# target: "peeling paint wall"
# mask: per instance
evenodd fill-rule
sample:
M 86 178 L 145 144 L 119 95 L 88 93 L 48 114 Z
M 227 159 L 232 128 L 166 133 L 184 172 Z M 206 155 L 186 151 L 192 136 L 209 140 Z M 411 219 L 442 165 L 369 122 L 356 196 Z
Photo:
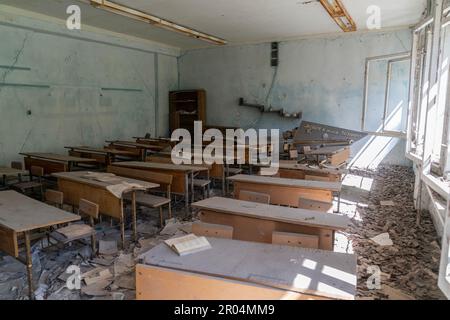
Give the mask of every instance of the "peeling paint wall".
M 153 135 L 166 135 L 168 125 L 168 91 L 176 89 L 178 85 L 177 62 L 178 50 L 153 43 L 120 37 L 98 30 L 69 31 L 63 25 L 51 19 L 38 19 L 21 11 L 2 6 L 0 16 L 0 165 L 8 165 L 10 161 L 20 159 L 19 152 L 50 152 L 65 153 L 64 145 L 83 145 L 102 146 L 107 139 L 126 139 L 149 132 Z
M 207 125 L 217 125 L 242 127 L 291 129 L 299 125 L 299 120 L 284 119 L 275 114 L 261 114 L 255 109 L 238 106 L 238 98 L 243 97 L 251 103 L 270 105 L 275 109 L 282 108 L 291 113 L 302 111 L 304 120 L 356 130 L 360 130 L 363 105 L 364 71 L 365 58 L 408 51 L 411 47 L 411 32 L 407 30 L 385 32 L 356 34 L 288 41 L 280 43 L 280 64 L 277 70 L 270 66 L 270 43 L 202 49 L 184 52 L 179 59 L 180 89 L 204 88 L 207 92 Z M 405 141 L 397 138 L 377 138 L 369 137 L 352 146 L 353 156 L 358 155 L 361 150 L 365 150 L 363 155 L 367 160 L 359 166 L 372 166 L 380 164 L 388 164 L 411 165 L 405 157 Z M 404 64 L 402 68 L 394 72 L 397 79 L 390 97 L 390 105 L 396 105 L 400 101 L 406 104 L 409 74 L 409 64 Z M 372 99 L 369 109 L 385 109 L 378 101 L 384 90 L 386 79 L 386 72 L 375 72 L 371 84 Z M 379 128 L 380 119 L 374 116 L 369 119 L 369 127 Z M 378 158 L 375 162 L 370 158 Z

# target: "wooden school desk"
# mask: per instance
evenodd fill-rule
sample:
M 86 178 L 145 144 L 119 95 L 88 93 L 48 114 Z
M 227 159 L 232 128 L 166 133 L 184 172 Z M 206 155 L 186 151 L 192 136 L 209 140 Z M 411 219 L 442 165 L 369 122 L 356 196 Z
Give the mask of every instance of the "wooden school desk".
M 74 166 L 75 166 L 79 163 L 95 164 L 96 160 L 92 159 L 88 159 L 79 157 L 49 153 L 19 153 L 24 156 L 25 169 L 30 170 L 31 166 L 38 166 L 44 168 L 44 174 L 51 174 L 57 172 L 68 172 L 72 171 Z
M 0 193 L 0 250 L 17 259 L 26 265 L 28 278 L 29 296 L 31 300 L 34 292 L 32 277 L 32 262 L 30 236 L 31 231 L 80 220 L 80 216 L 68 213 L 64 211 L 33 199 L 14 191 L 4 191 Z M 19 253 L 19 244 L 22 239 L 24 240 L 25 252 L 25 257 L 21 257 Z
M 190 195 L 189 190 L 190 188 L 192 191 L 192 201 L 194 198 L 194 174 L 204 171 L 206 172 L 210 171 L 208 167 L 195 166 L 183 165 L 177 165 L 166 163 L 140 162 L 118 162 L 111 165 L 116 166 L 130 168 L 134 169 L 143 170 L 168 174 L 173 176 L 172 187 L 172 192 L 184 195 L 185 201 L 185 208 L 187 212 L 189 208 Z M 189 182 L 191 185 L 189 188 Z
M 236 300 L 272 300 L 281 299 L 310 300 L 334 299 L 351 300 L 355 299 L 357 279 L 357 261 L 355 255 L 269 244 L 214 238 L 206 238 L 213 248 L 184 256 L 179 256 L 163 242 L 140 257 L 142 263 L 136 266 L 136 295 L 138 300 Z
M 344 230 L 348 228 L 350 224 L 350 220 L 345 216 L 324 213 L 315 211 L 256 203 L 226 198 L 214 197 L 194 203 L 192 207 L 199 210 L 199 217 L 202 222 L 215 224 L 232 226 L 234 230 L 233 233 L 233 239 L 238 240 L 272 243 L 273 232 L 278 232 L 295 233 L 304 236 L 302 243 L 311 248 L 333 251 L 334 245 L 335 232 L 339 230 Z
M 143 187 L 133 187 L 123 193 L 132 193 L 132 207 L 133 229 L 133 233 L 135 240 L 137 236 L 136 221 L 136 209 L 135 192 L 139 190 L 145 190 L 153 188 L 159 188 L 158 184 L 138 180 L 117 176 L 117 180 L 105 182 L 85 177 L 90 173 L 85 171 L 79 171 L 67 173 L 56 173 L 52 174 L 58 179 L 58 190 L 64 193 L 64 202 L 76 207 L 79 203 L 80 199 L 84 199 L 98 204 L 100 213 L 118 220 L 120 224 L 122 245 L 124 245 L 125 235 L 125 227 L 123 203 L 123 197 L 119 198 L 109 191 L 107 187 L 125 182 L 130 183 L 137 184 Z
M 237 175 L 229 178 L 234 184 L 234 194 L 235 198 L 239 198 L 239 194 L 240 190 L 244 190 L 269 194 L 271 198 L 271 204 L 280 205 L 284 205 L 294 207 L 298 207 L 299 198 L 302 198 L 331 203 L 333 199 L 333 192 L 340 192 L 341 188 L 341 182 L 327 182 L 280 178 L 263 176 L 249 175 Z

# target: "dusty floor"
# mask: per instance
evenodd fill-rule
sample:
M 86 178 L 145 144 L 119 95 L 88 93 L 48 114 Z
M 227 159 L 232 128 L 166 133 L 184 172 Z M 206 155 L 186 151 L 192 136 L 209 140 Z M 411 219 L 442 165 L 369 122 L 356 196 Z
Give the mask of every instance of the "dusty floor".
M 437 286 L 437 280 L 439 269 L 439 262 L 441 251 L 438 244 L 439 240 L 430 216 L 426 213 L 421 216 L 420 228 L 416 224 L 416 212 L 413 206 L 414 175 L 412 169 L 404 167 L 382 167 L 375 170 L 351 170 L 350 174 L 346 176 L 343 187 L 341 212 L 349 216 L 352 220 L 353 226 L 345 233 L 337 237 L 336 251 L 347 252 L 354 252 L 358 257 L 358 297 L 379 299 L 394 298 L 435 299 L 445 299 Z M 381 289 L 369 289 L 367 285 L 368 278 L 371 284 L 375 283 L 371 277 L 377 265 L 381 273 Z M 369 239 L 387 232 L 394 245 L 381 246 Z M 393 201 L 386 205 L 383 201 Z
M 337 234 L 335 250 L 339 252 L 354 253 L 358 255 L 358 299 L 410 298 L 421 299 L 444 299 L 437 286 L 437 278 L 440 253 L 437 236 L 430 218 L 424 214 L 420 227 L 416 226 L 416 214 L 413 207 L 413 174 L 410 169 L 401 167 L 380 168 L 375 171 L 363 170 L 352 170 L 345 179 L 341 200 L 341 212 L 350 217 L 353 225 L 346 233 Z M 126 251 L 120 251 L 115 247 L 120 233 L 106 221 L 97 226 L 98 236 L 103 245 L 112 245 L 112 247 L 104 247 L 102 253 L 95 259 L 90 259 L 91 252 L 89 244 L 76 243 L 61 250 L 55 247 L 43 249 L 40 241 L 33 246 L 34 258 L 34 276 L 37 299 L 134 299 L 135 295 L 134 273 L 133 269 L 139 254 L 145 252 L 163 240 L 178 234 L 184 234 L 190 230 L 190 221 L 169 223 L 163 231 L 158 226 L 158 212 L 143 209 L 138 220 L 139 241 L 136 245 L 131 244 Z M 25 267 L 10 257 L 0 255 L 0 299 L 27 299 L 27 289 Z M 74 283 L 66 271 L 69 266 L 78 266 L 82 275 L 81 290 L 68 290 L 67 283 Z M 393 245 L 380 246 L 369 238 L 388 232 Z M 380 288 L 371 278 L 375 288 L 368 289 L 367 282 L 375 267 L 379 267 L 381 278 Z M 175 215 L 183 216 L 182 204 L 175 205 Z M 393 201 L 388 205 L 381 205 L 379 201 Z M 131 239 L 131 233 L 127 231 L 127 240 Z

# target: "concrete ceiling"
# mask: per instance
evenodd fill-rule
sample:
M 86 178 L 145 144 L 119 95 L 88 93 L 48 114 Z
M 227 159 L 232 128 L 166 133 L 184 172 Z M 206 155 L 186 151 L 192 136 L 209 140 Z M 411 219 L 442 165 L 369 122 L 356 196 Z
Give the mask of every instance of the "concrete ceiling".
M 317 0 L 308 1 L 304 0 L 114 0 L 114 2 L 158 16 L 188 27 L 225 39 L 231 44 L 247 43 L 282 40 L 320 34 L 343 33 Z M 63 19 L 67 17 L 65 12 L 68 5 L 79 4 L 82 10 L 82 23 L 101 28 L 163 43 L 184 49 L 211 46 L 207 43 L 199 40 L 193 39 L 134 20 L 97 9 L 79 0 L 2 0 L 1 3 Z M 366 23 L 368 16 L 366 11 L 369 6 L 376 5 L 381 8 L 381 21 L 383 29 L 407 26 L 417 23 L 426 7 L 427 0 L 342 0 L 348 11 L 356 23 L 359 30 L 367 30 Z

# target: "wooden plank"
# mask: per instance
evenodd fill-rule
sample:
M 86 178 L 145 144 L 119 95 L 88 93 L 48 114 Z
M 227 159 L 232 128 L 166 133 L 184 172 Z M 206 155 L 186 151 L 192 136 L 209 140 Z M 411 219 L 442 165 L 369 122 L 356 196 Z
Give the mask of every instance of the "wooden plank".
M 350 219 L 345 216 L 332 214 L 328 216 L 316 211 L 284 207 L 264 204 L 245 201 L 219 197 L 213 197 L 192 204 L 193 208 L 203 211 L 212 211 L 229 215 L 241 216 L 258 219 L 274 221 L 297 225 L 303 225 L 312 226 L 336 230 L 344 230 L 350 226 Z
M 206 223 L 197 221 L 197 222 L 193 223 L 192 226 L 192 233 L 193 233 L 198 236 L 202 236 L 220 238 L 232 239 L 233 237 L 233 227 L 228 226 L 226 225 L 222 225 Z
M 318 181 L 328 182 L 331 181 L 329 177 L 327 176 L 308 175 L 305 175 L 305 180 Z
M 272 232 L 272 244 L 284 245 L 300 247 L 314 249 L 319 249 L 319 237 L 314 235 L 308 235 L 295 233 L 279 232 Z
M 282 290 L 254 284 L 198 274 L 170 269 L 138 264 L 136 267 L 136 299 L 139 300 L 325 300 L 325 298 L 290 291 Z
M 14 231 L 10 229 L 6 228 L 1 225 L 0 226 L 0 251 L 2 251 L 8 254 L 9 255 L 17 258 L 19 255 L 19 251 L 17 237 L 17 233 Z
M 18 233 L 37 229 L 55 225 L 80 220 L 78 215 L 71 214 L 57 208 L 38 201 L 23 195 L 14 191 L 4 191 L 0 193 L 0 225 L 5 227 Z
M 140 257 L 143 264 L 209 276 L 227 279 L 305 294 L 310 294 L 322 297 L 341 299 L 354 299 L 357 279 L 356 272 L 356 256 L 354 255 L 286 246 L 232 240 L 216 238 L 207 238 L 213 248 L 194 254 L 180 257 L 165 244 L 160 244 Z
M 344 163 L 350 158 L 350 149 L 348 148 L 345 149 L 337 153 L 330 156 L 329 159 L 329 163 L 334 166 L 342 165 Z

